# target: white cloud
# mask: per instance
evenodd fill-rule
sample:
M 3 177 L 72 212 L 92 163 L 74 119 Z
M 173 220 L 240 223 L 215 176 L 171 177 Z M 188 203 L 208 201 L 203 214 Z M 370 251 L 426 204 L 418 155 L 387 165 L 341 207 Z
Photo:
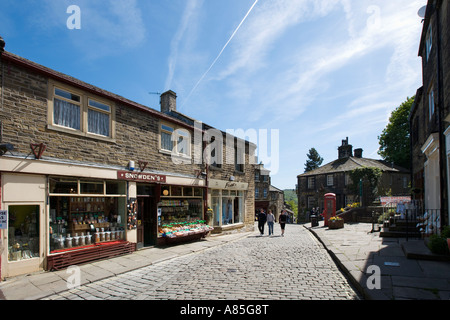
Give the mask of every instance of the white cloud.
M 189 0 L 186 5 L 180 24 L 171 42 L 171 46 L 170 55 L 168 61 L 168 75 L 166 79 L 165 86 L 165 91 L 171 88 L 176 67 L 179 60 L 179 52 L 182 41 L 184 37 L 190 26 L 192 27 L 196 20 L 196 13 L 201 6 L 204 0 Z

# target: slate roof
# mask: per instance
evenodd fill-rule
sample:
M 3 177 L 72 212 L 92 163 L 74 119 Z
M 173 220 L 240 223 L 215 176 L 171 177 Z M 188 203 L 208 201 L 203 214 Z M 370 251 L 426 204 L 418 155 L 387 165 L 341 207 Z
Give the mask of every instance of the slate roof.
M 312 171 L 302 174 L 298 175 L 298 177 L 304 177 L 335 173 L 344 172 L 348 172 L 358 168 L 367 167 L 373 167 L 378 168 L 385 172 L 410 173 L 407 169 L 397 166 L 382 160 L 370 159 L 366 158 L 350 157 L 338 159 Z

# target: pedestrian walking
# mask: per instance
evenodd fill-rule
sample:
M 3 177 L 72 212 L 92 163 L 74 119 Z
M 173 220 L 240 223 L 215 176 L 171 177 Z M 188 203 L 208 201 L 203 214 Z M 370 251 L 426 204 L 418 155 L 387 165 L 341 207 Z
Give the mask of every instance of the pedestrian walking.
M 280 215 L 279 217 L 279 221 L 281 229 L 281 236 L 284 237 L 285 227 L 285 225 L 287 221 L 287 215 L 285 210 L 282 210 Z
M 264 226 L 266 222 L 267 218 L 266 214 L 263 209 L 260 209 L 260 211 L 258 215 L 258 228 L 260 232 L 261 235 L 264 235 Z
M 269 230 L 269 236 L 272 235 L 273 235 L 273 228 L 275 220 L 275 216 L 273 214 L 271 210 L 268 210 L 267 218 L 267 222 Z

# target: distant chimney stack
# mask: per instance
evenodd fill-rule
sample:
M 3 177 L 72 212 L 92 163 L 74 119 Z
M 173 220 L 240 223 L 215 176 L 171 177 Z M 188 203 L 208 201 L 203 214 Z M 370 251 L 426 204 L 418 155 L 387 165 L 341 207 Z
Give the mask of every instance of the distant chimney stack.
M 338 149 L 338 159 L 341 159 L 351 157 L 353 153 L 353 148 L 351 144 L 350 146 L 348 142 L 348 138 L 347 136 L 346 140 L 342 140 L 342 144 Z
M 160 98 L 161 112 L 165 113 L 169 113 L 171 111 L 175 111 L 177 110 L 176 105 L 176 97 L 177 99 L 176 93 L 170 90 L 162 94 Z
M 354 157 L 358 158 L 362 158 L 363 153 L 363 149 L 361 148 L 357 148 L 359 149 L 355 149 L 354 152 Z

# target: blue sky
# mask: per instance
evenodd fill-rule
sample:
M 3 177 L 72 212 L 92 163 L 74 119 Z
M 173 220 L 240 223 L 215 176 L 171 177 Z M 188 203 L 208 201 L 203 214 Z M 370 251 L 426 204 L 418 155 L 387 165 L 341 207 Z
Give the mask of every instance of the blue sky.
M 314 147 L 324 159 L 324 164 L 336 159 L 341 140 L 347 137 L 354 148 L 364 148 L 364 157 L 377 159 L 378 137 L 386 126 L 391 112 L 421 87 L 421 63 L 418 52 L 422 23 L 417 13 L 427 0 L 143 0 L 3 0 L 0 15 L 0 34 L 6 42 L 6 50 L 114 93 L 159 110 L 159 96 L 151 93 L 172 90 L 177 93 L 178 111 L 223 130 L 267 130 L 267 141 L 279 134 L 279 146 L 270 145 L 266 167 L 272 170 L 272 184 L 280 189 L 295 188 L 297 174 L 303 173 L 308 151 Z M 66 9 L 72 4 L 80 8 L 80 29 L 69 29 L 66 24 L 71 15 Z M 278 156 L 269 152 L 279 149 Z

